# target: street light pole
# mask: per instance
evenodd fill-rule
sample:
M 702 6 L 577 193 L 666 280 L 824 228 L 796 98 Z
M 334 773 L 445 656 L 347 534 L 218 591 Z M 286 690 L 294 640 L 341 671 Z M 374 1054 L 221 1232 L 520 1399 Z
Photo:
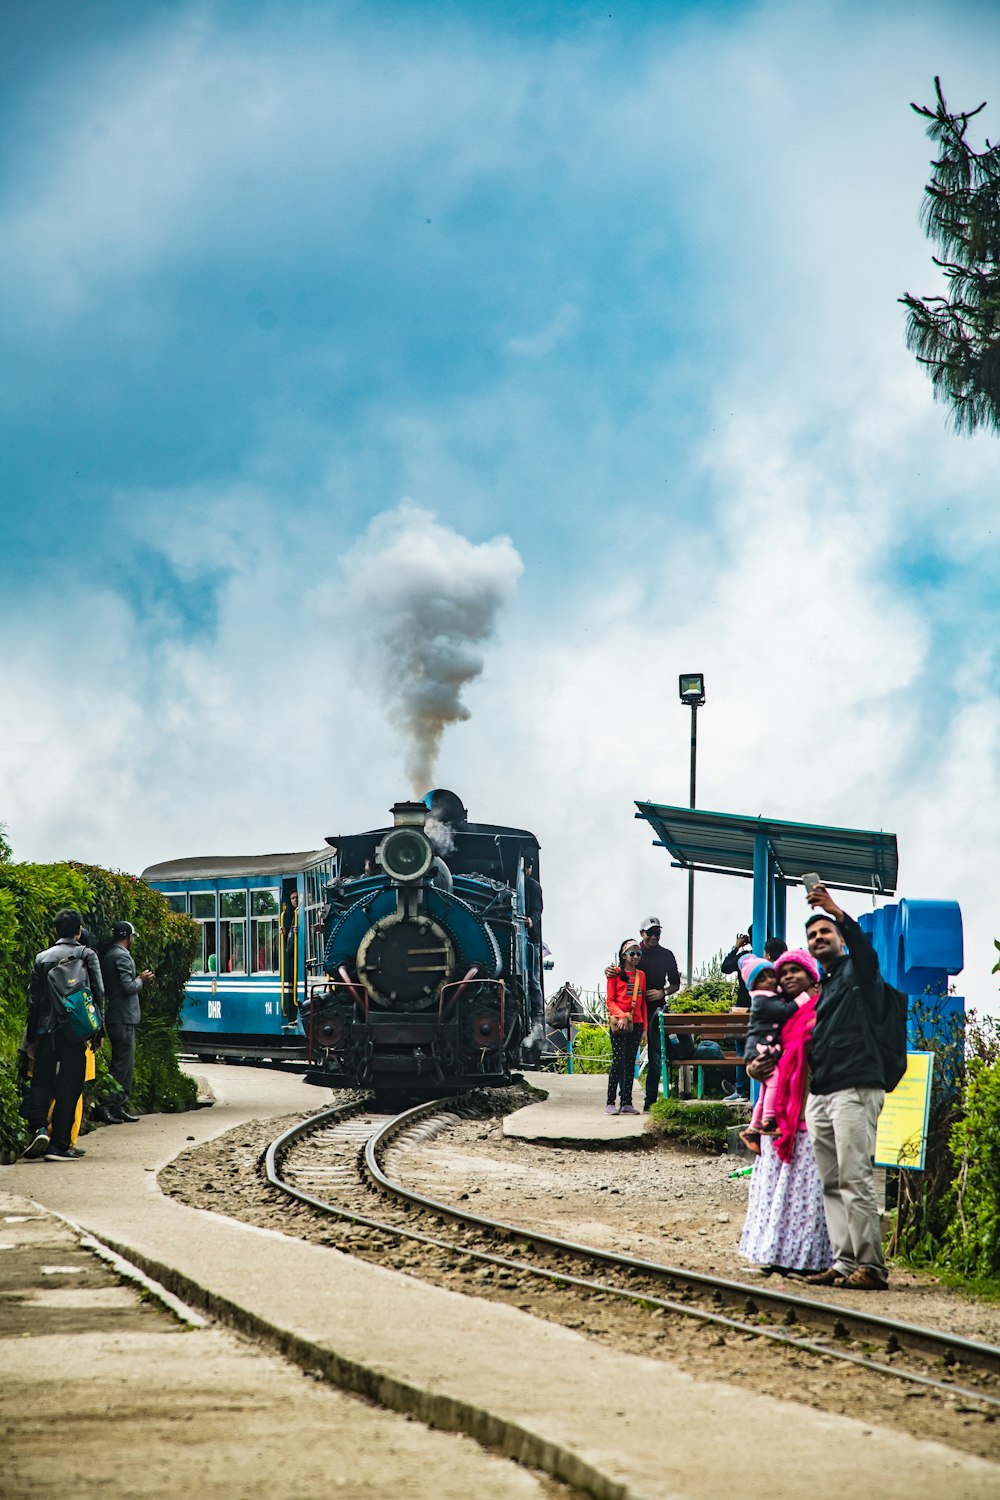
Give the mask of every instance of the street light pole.
M 681 674 L 679 678 L 679 694 L 681 701 L 689 706 L 691 712 L 689 807 L 694 810 L 696 803 L 697 709 L 705 703 L 705 684 L 703 674 Z M 687 980 L 689 987 L 693 985 L 694 905 L 694 869 L 689 867 L 688 884 L 687 965 Z
M 694 906 L 694 891 L 695 875 L 692 867 L 689 871 L 688 880 L 687 960 L 687 978 L 689 987 L 693 987 Z M 690 774 L 689 807 L 693 810 L 696 805 L 697 716 L 698 703 L 691 702 Z

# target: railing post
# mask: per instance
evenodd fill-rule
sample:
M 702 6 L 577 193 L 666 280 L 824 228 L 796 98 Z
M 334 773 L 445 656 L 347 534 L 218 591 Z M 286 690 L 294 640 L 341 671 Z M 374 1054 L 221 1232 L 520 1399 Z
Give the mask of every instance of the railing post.
M 664 1098 L 669 1095 L 669 1073 L 664 1016 L 664 1009 L 662 1005 L 658 1012 L 657 1020 L 659 1028 L 661 1065 L 661 1085 Z

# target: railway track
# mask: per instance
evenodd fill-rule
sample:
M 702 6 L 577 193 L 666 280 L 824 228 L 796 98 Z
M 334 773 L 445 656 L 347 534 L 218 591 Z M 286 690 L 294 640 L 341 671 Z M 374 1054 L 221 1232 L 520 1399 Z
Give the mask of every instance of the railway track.
M 845 1362 L 878 1376 L 899 1380 L 969 1403 L 974 1410 L 994 1413 L 1000 1410 L 1000 1349 L 952 1334 L 903 1323 L 878 1313 L 825 1303 L 790 1291 L 759 1287 L 561 1239 L 523 1225 L 490 1219 L 415 1191 L 391 1175 L 393 1155 L 437 1134 L 474 1109 L 466 1098 L 426 1103 L 397 1115 L 379 1115 L 359 1101 L 333 1107 L 297 1124 L 270 1143 L 264 1167 L 270 1184 L 318 1211 L 384 1237 L 390 1265 L 392 1249 L 406 1242 L 421 1245 L 434 1256 L 509 1284 L 530 1279 L 602 1299 L 614 1299 L 654 1315 L 692 1319 L 721 1333 L 763 1340 L 803 1354 Z

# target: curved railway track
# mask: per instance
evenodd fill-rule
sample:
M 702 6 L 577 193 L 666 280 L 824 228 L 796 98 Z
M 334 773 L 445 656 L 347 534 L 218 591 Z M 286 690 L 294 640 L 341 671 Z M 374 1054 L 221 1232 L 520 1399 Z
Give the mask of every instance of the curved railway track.
M 762 1339 L 798 1352 L 849 1363 L 880 1376 L 903 1380 L 974 1404 L 982 1410 L 1000 1411 L 1000 1349 L 945 1332 L 902 1323 L 878 1313 L 833 1305 L 788 1291 L 754 1286 L 561 1239 L 523 1225 L 489 1219 L 417 1192 L 389 1175 L 392 1152 L 428 1139 L 471 1110 L 466 1099 L 427 1102 L 397 1115 L 376 1115 L 362 1100 L 336 1106 L 300 1122 L 270 1143 L 264 1162 L 270 1184 L 322 1213 L 384 1236 L 389 1247 L 411 1240 L 456 1263 L 471 1262 L 508 1281 L 528 1276 L 605 1299 L 619 1299 L 652 1313 L 694 1319 L 721 1332 Z

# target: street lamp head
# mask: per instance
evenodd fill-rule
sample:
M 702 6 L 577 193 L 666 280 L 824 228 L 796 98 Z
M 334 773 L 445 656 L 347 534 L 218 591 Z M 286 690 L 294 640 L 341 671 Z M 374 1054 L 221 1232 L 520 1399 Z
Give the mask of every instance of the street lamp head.
M 682 702 L 692 707 L 702 706 L 705 702 L 705 683 L 703 674 L 679 674 L 679 695 Z

